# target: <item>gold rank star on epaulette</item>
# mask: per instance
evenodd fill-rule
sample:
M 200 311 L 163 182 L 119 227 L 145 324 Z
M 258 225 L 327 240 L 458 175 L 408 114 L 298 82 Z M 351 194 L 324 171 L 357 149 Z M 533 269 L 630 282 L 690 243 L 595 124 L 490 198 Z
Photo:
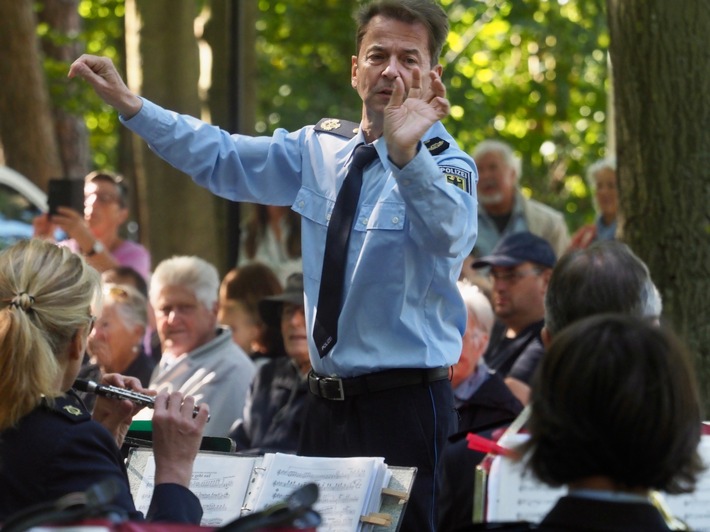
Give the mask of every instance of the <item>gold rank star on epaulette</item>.
M 352 138 L 359 132 L 359 124 L 350 121 L 331 118 L 322 118 L 314 128 L 317 131 L 336 135 L 347 138 Z

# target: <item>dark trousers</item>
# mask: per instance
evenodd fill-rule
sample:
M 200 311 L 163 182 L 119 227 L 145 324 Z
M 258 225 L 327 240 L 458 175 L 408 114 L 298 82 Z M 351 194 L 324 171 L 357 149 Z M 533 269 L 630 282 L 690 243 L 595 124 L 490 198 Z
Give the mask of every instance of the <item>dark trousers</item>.
M 445 379 L 426 384 L 419 384 L 354 396 L 341 401 L 323 399 L 309 393 L 298 454 L 312 456 L 338 457 L 357 456 L 383 456 L 387 465 L 418 467 L 413 488 L 405 512 L 400 531 L 435 531 L 436 463 L 447 437 L 456 430 L 457 421 L 450 382 Z

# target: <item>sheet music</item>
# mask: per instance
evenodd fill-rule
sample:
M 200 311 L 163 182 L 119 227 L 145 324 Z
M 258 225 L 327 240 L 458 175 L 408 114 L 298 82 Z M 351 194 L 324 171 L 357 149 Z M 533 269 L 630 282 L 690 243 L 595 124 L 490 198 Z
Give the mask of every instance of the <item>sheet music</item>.
M 352 532 L 361 530 L 360 516 L 367 511 L 370 497 L 374 495 L 379 503 L 382 485 L 376 486 L 372 483 L 379 477 L 381 481 L 384 475 L 378 474 L 380 468 L 385 467 L 383 458 L 360 457 L 345 458 L 306 457 L 277 453 L 272 455 L 266 455 L 262 464 L 265 470 L 263 484 L 253 507 L 257 510 L 284 500 L 293 490 L 307 483 L 314 482 L 318 484 L 320 492 L 318 501 L 313 508 L 321 514 L 322 522 L 318 530 L 324 532 Z
M 190 487 L 191 491 L 198 497 L 203 507 L 204 515 L 201 526 L 219 526 L 227 523 L 239 517 L 243 501 L 245 497 L 256 458 L 244 456 L 228 455 L 217 453 L 199 452 L 195 461 Z M 153 491 L 155 474 L 155 464 L 152 452 L 149 451 L 141 481 L 134 498 L 134 502 L 137 509 L 146 514 L 149 506 Z
M 710 436 L 703 434 L 698 450 L 707 469 L 700 475 L 695 491 L 689 494 L 675 495 L 663 494 L 663 497 L 672 513 L 676 517 L 682 520 L 689 525 L 693 530 L 706 531 L 710 531 Z
M 509 521 L 522 520 L 538 522 L 547 514 L 559 497 L 566 494 L 566 488 L 553 488 L 538 481 L 529 472 L 525 472 L 523 464 L 498 455 L 493 461 L 488 479 L 486 521 Z M 660 494 L 674 517 L 682 520 L 694 530 L 710 532 L 710 435 L 702 435 L 698 450 L 707 468 L 699 477 L 694 493 L 678 495 Z M 523 442 L 529 436 L 519 433 L 508 445 L 516 445 Z

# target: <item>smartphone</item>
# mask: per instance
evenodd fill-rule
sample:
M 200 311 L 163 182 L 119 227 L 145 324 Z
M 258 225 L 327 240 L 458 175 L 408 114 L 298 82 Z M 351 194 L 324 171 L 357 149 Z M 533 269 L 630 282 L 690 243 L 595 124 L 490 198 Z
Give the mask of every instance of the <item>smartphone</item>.
M 84 213 L 84 179 L 57 178 L 49 179 L 48 192 L 48 205 L 50 217 L 58 212 L 57 207 L 61 206 L 71 208 L 82 214 Z

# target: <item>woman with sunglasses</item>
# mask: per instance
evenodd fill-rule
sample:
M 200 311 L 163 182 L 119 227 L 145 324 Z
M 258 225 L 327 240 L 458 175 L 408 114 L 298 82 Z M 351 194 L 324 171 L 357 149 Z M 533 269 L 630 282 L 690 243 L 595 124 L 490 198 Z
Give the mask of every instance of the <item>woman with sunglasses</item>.
M 111 506 L 133 520 L 142 519 L 132 500 L 125 467 L 119 450 L 134 414 L 140 409 L 131 402 L 99 397 L 91 417 L 71 389 L 78 372 L 93 322 L 91 309 L 100 306 L 100 278 L 98 272 L 68 248 L 35 239 L 21 242 L 0 253 L 0 389 L 4 392 L 0 405 L 0 522 L 5 522 L 14 514 L 35 505 L 52 502 L 67 494 L 85 491 L 99 482 L 112 479 L 118 490 Z M 193 418 L 194 398 L 175 393 L 156 395 L 153 422 L 153 441 L 156 470 L 154 491 L 147 519 L 155 521 L 199 523 L 202 513 L 199 501 L 188 488 L 194 462 L 208 415 L 208 407 L 200 406 L 198 414 Z M 101 380 L 105 383 L 150 394 L 137 379 L 110 373 Z

